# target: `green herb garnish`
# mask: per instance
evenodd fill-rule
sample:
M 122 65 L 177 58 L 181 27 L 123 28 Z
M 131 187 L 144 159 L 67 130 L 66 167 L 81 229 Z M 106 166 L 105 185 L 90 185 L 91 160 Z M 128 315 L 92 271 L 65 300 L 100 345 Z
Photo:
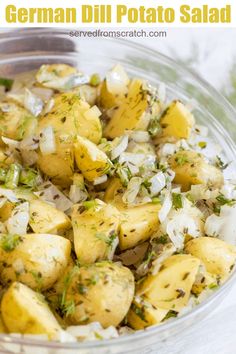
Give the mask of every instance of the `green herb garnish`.
M 178 193 L 173 193 L 172 196 L 172 200 L 173 206 L 176 210 L 182 208 L 183 208 L 183 204 L 182 195 Z
M 99 85 L 101 81 L 99 74 L 95 73 L 92 75 L 91 74 L 90 81 L 90 85 L 95 87 Z
M 6 90 L 7 91 L 11 90 L 12 86 L 14 82 L 14 80 L 13 79 L 5 78 L 0 77 L 0 86 L 4 86 Z
M 16 234 L 5 234 L 1 237 L 0 242 L 1 248 L 6 252 L 10 252 L 14 250 L 20 243 L 22 240 L 21 236 Z

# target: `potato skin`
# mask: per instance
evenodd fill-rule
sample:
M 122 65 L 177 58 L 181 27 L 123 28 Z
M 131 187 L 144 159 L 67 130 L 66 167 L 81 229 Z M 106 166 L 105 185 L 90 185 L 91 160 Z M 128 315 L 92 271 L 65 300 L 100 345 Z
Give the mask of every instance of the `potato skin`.
M 107 173 L 111 165 L 111 163 L 106 154 L 101 150 L 93 143 L 87 139 L 77 135 L 76 143 L 75 141 L 74 148 L 75 158 L 77 166 L 80 170 L 83 175 L 87 180 L 92 182 L 99 177 Z
M 44 234 L 50 233 L 54 231 L 63 231 L 70 227 L 70 220 L 67 215 L 50 204 L 38 199 L 30 201 L 30 209 L 29 207 L 30 215 L 30 221 L 29 223 L 32 229 L 35 233 Z
M 112 205 L 101 203 L 101 204 L 82 212 L 73 213 L 72 220 L 74 235 L 74 245 L 76 254 L 80 264 L 85 264 L 94 263 L 94 262 L 108 259 L 109 252 L 112 248 L 115 239 L 118 239 L 118 235 L 119 219 L 120 215 L 117 209 Z
M 161 206 L 158 204 L 152 204 L 148 204 L 142 205 L 131 208 L 128 208 L 122 211 L 120 228 L 119 237 L 120 242 L 119 245 L 121 250 L 129 249 L 135 246 L 139 243 L 146 241 L 158 228 L 159 224 L 158 213 Z
M 68 319 L 73 324 L 89 323 L 97 321 L 105 328 L 111 326 L 117 326 L 123 320 L 129 309 L 134 295 L 134 279 L 133 275 L 129 269 L 116 263 L 106 262 L 99 262 L 86 267 L 85 266 L 78 268 L 76 272 L 73 272 L 66 294 L 66 301 L 74 301 L 75 306 L 75 310 L 73 314 L 69 315 Z
M 188 139 L 190 135 L 192 127 L 194 126 L 195 120 L 191 113 L 184 104 L 179 101 L 173 101 L 161 117 L 160 122 L 162 128 L 162 132 L 161 137 L 173 137 L 177 139 Z
M 43 296 L 35 292 L 26 286 L 18 282 L 14 282 L 5 293 L 2 298 L 1 307 L 2 317 L 5 325 L 10 333 L 35 334 L 46 334 L 51 339 L 55 338 L 61 329 L 57 321 L 51 312 L 47 304 L 43 298 Z
M 71 249 L 70 241 L 60 236 L 47 234 L 29 234 L 22 236 L 21 240 L 17 246 L 12 251 L 8 252 L 4 251 L 1 247 L 0 253 L 1 275 L 0 274 L 1 281 L 5 284 L 18 280 L 23 283 L 34 289 L 41 290 L 45 290 L 52 286 L 60 276 L 61 276 L 69 261 Z
M 140 285 L 137 294 L 142 296 L 155 307 L 159 307 L 163 309 L 179 311 L 187 305 L 190 295 L 191 290 L 198 272 L 201 261 L 197 258 L 190 255 L 178 254 L 170 257 L 163 262 L 159 272 L 155 275 L 148 275 Z
M 219 277 L 224 281 L 228 278 L 231 272 L 236 260 L 236 248 L 219 239 L 211 237 L 201 237 L 192 240 L 187 243 L 185 247 L 185 251 L 190 254 L 200 259 L 204 264 L 206 268 L 209 273 Z
M 223 184 L 223 175 L 221 171 L 217 168 L 207 163 L 204 159 L 202 155 L 194 151 L 189 151 L 180 151 L 171 156 L 168 161 L 172 170 L 176 173 L 175 177 L 174 182 L 181 185 L 183 191 L 188 191 L 191 187 L 191 185 L 202 184 L 207 185 L 214 188 L 220 188 Z

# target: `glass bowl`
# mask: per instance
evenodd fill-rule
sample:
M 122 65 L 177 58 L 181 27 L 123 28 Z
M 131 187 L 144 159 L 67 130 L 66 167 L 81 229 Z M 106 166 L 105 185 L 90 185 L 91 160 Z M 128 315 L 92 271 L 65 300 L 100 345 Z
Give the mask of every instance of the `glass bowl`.
M 228 101 L 206 82 L 193 73 L 169 58 L 153 50 L 126 40 L 121 40 L 94 38 L 83 38 L 71 37 L 67 30 L 37 29 L 26 29 L 6 32 L 0 35 L 0 77 L 12 77 L 16 74 L 36 69 L 43 63 L 68 63 L 88 73 L 98 72 L 103 74 L 112 66 L 118 62 L 124 65 L 129 74 L 147 79 L 155 85 L 163 81 L 166 85 L 168 98 L 179 98 L 186 102 L 193 98 L 198 103 L 194 112 L 198 122 L 207 126 L 215 141 L 221 145 L 228 160 L 232 161 L 231 168 L 236 170 L 236 147 L 234 141 L 236 137 L 236 126 L 235 121 L 236 113 Z M 49 342 L 37 339 L 33 340 L 19 336 L 0 335 L 0 353 L 32 353 L 49 354 L 59 353 L 64 354 L 81 353 L 85 354 L 136 353 L 158 353 L 158 350 L 167 339 L 176 336 L 183 336 L 183 332 L 187 327 L 192 326 L 208 315 L 228 293 L 235 280 L 236 272 L 233 272 L 229 280 L 209 298 L 189 313 L 179 318 L 161 325 L 137 332 L 131 335 L 121 337 L 117 339 L 79 343 L 65 343 Z

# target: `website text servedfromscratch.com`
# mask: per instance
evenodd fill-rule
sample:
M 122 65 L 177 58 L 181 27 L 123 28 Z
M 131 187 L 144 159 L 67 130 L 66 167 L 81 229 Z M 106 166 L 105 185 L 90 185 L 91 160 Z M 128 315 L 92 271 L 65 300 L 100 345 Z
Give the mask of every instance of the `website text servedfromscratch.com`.
M 142 29 L 138 30 L 134 29 L 135 30 L 105 30 L 98 29 L 94 30 L 73 30 L 69 32 L 70 37 L 87 38 L 101 37 L 108 38 L 139 38 L 141 37 L 146 38 L 150 37 L 151 38 L 163 38 L 167 37 L 167 31 L 162 30 L 162 31 L 155 30 L 151 31 L 146 31 Z

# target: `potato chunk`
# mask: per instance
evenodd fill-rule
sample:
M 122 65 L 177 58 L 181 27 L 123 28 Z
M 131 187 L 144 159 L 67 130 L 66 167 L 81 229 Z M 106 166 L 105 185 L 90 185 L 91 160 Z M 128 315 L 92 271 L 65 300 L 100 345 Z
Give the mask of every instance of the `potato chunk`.
M 103 327 L 116 326 L 123 320 L 129 309 L 134 295 L 134 278 L 132 272 L 127 268 L 118 264 L 109 262 L 100 262 L 92 265 L 78 268 L 70 274 L 70 279 L 65 298 L 65 305 L 73 302 L 75 306 L 74 312 L 68 316 L 69 321 L 74 324 L 89 323 L 96 321 L 100 322 Z
M 206 185 L 213 188 L 220 188 L 223 183 L 223 175 L 221 171 L 217 168 L 215 166 L 211 165 L 205 161 L 202 155 L 196 152 L 187 150 L 185 151 L 179 151 L 169 158 L 169 162 L 171 169 L 173 169 L 175 173 L 175 177 L 174 182 L 181 185 L 183 191 L 188 191 L 191 187 L 191 185 L 202 184 Z
M 148 302 L 143 300 L 140 302 L 138 302 L 134 300 L 129 311 L 127 318 L 128 323 L 133 329 L 138 330 L 143 329 L 150 326 L 160 324 L 161 322 L 165 317 L 169 311 L 169 310 L 154 307 L 149 303 Z
M 126 208 L 126 204 L 122 201 L 122 196 L 125 191 L 125 188 L 123 187 L 121 182 L 120 179 L 116 178 L 111 178 L 106 189 L 104 197 L 104 201 L 113 205 L 118 209 L 120 210 Z
M 185 251 L 200 259 L 204 264 L 208 272 L 211 274 L 218 276 L 224 280 L 229 276 L 235 264 L 236 258 L 236 249 L 234 246 L 230 245 L 219 239 L 211 237 L 202 237 L 191 240 L 187 243 L 185 247 Z
M 114 252 L 114 246 L 117 246 L 118 242 L 119 213 L 117 209 L 111 205 L 100 202 L 98 204 L 95 200 L 94 205 L 95 206 L 83 211 L 83 205 L 79 207 L 77 212 L 72 214 L 72 220 L 74 235 L 74 241 L 75 251 L 80 264 L 93 263 L 99 260 L 103 260 L 108 259 L 110 255 Z
M 56 137 L 56 152 L 50 154 L 44 155 L 39 151 L 38 157 L 37 164 L 40 170 L 48 176 L 51 177 L 52 183 L 60 185 L 64 187 L 68 187 L 72 182 L 72 178 L 74 170 L 74 155 L 73 146 L 74 138 L 68 135 L 64 136 L 61 135 L 60 137 Z
M 71 92 L 55 95 L 54 105 L 49 113 L 45 114 L 39 121 L 39 131 L 48 126 L 52 126 L 56 132 L 56 136 L 66 135 L 73 136 L 79 135 L 84 137 L 90 140 L 96 144 L 101 140 L 102 134 L 101 124 L 99 119 L 100 111 L 94 108 L 95 106 L 91 108 L 88 103 L 81 99 L 79 94 Z
M 13 235 L 0 235 L 0 243 L 1 247 L 0 251 L 1 281 L 5 284 L 18 280 L 34 289 L 43 290 L 47 289 L 53 285 L 60 276 L 61 276 L 69 261 L 71 249 L 70 241 L 60 236 L 47 234 L 28 234 L 21 237 L 17 237 Z
M 107 173 L 110 168 L 111 163 L 106 154 L 102 151 L 93 143 L 87 139 L 77 135 L 77 139 L 74 145 L 74 150 L 76 163 L 81 172 L 85 178 L 89 181 L 93 181 L 99 177 Z
M 163 262 L 159 272 L 155 275 L 150 275 L 145 279 L 137 293 L 141 295 L 154 306 L 158 308 L 159 307 L 163 309 L 179 311 L 187 305 L 190 295 L 191 290 L 193 285 L 201 263 L 199 259 L 188 255 L 178 254 L 170 257 Z
M 45 233 L 49 233 L 53 231 L 62 231 L 70 227 L 70 220 L 65 213 L 57 209 L 53 206 L 41 200 L 32 200 L 30 203 L 30 225 L 32 229 L 35 233 L 39 233 L 43 234 Z
M 134 247 L 139 243 L 143 242 L 149 238 L 158 228 L 159 224 L 158 213 L 160 209 L 160 204 L 146 204 L 127 209 L 122 212 L 120 229 L 119 236 L 120 243 L 119 244 L 121 250 L 123 250 Z
M 49 339 L 56 339 L 57 335 L 61 329 L 57 321 L 50 310 L 42 295 L 35 292 L 26 286 L 18 282 L 14 282 L 3 296 L 1 304 L 1 310 L 4 323 L 10 333 L 33 334 L 44 334 L 48 335 Z
M 31 115 L 28 111 L 14 102 L 9 100 L 10 101 L 1 102 L 0 105 L 1 122 L 0 129 L 0 145 L 4 145 L 1 139 L 1 136 L 7 137 L 15 140 L 19 140 L 26 136 L 29 127 L 33 121 L 36 122 L 36 118 Z
M 124 134 L 126 130 L 146 130 L 148 126 L 151 116 L 151 114 L 147 112 L 150 106 L 149 101 L 150 97 L 147 91 L 143 89 L 143 80 L 133 79 L 131 82 L 127 96 L 117 110 L 115 110 L 113 115 L 111 119 L 105 128 L 104 133 L 105 137 L 113 139 L 120 136 Z M 158 103 L 154 103 L 152 107 L 152 115 L 158 113 L 160 109 Z
M 162 128 L 162 132 L 161 137 L 174 137 L 178 139 L 188 139 L 190 135 L 192 127 L 194 126 L 195 120 L 192 114 L 184 104 L 179 101 L 173 101 L 162 116 L 160 122 Z

